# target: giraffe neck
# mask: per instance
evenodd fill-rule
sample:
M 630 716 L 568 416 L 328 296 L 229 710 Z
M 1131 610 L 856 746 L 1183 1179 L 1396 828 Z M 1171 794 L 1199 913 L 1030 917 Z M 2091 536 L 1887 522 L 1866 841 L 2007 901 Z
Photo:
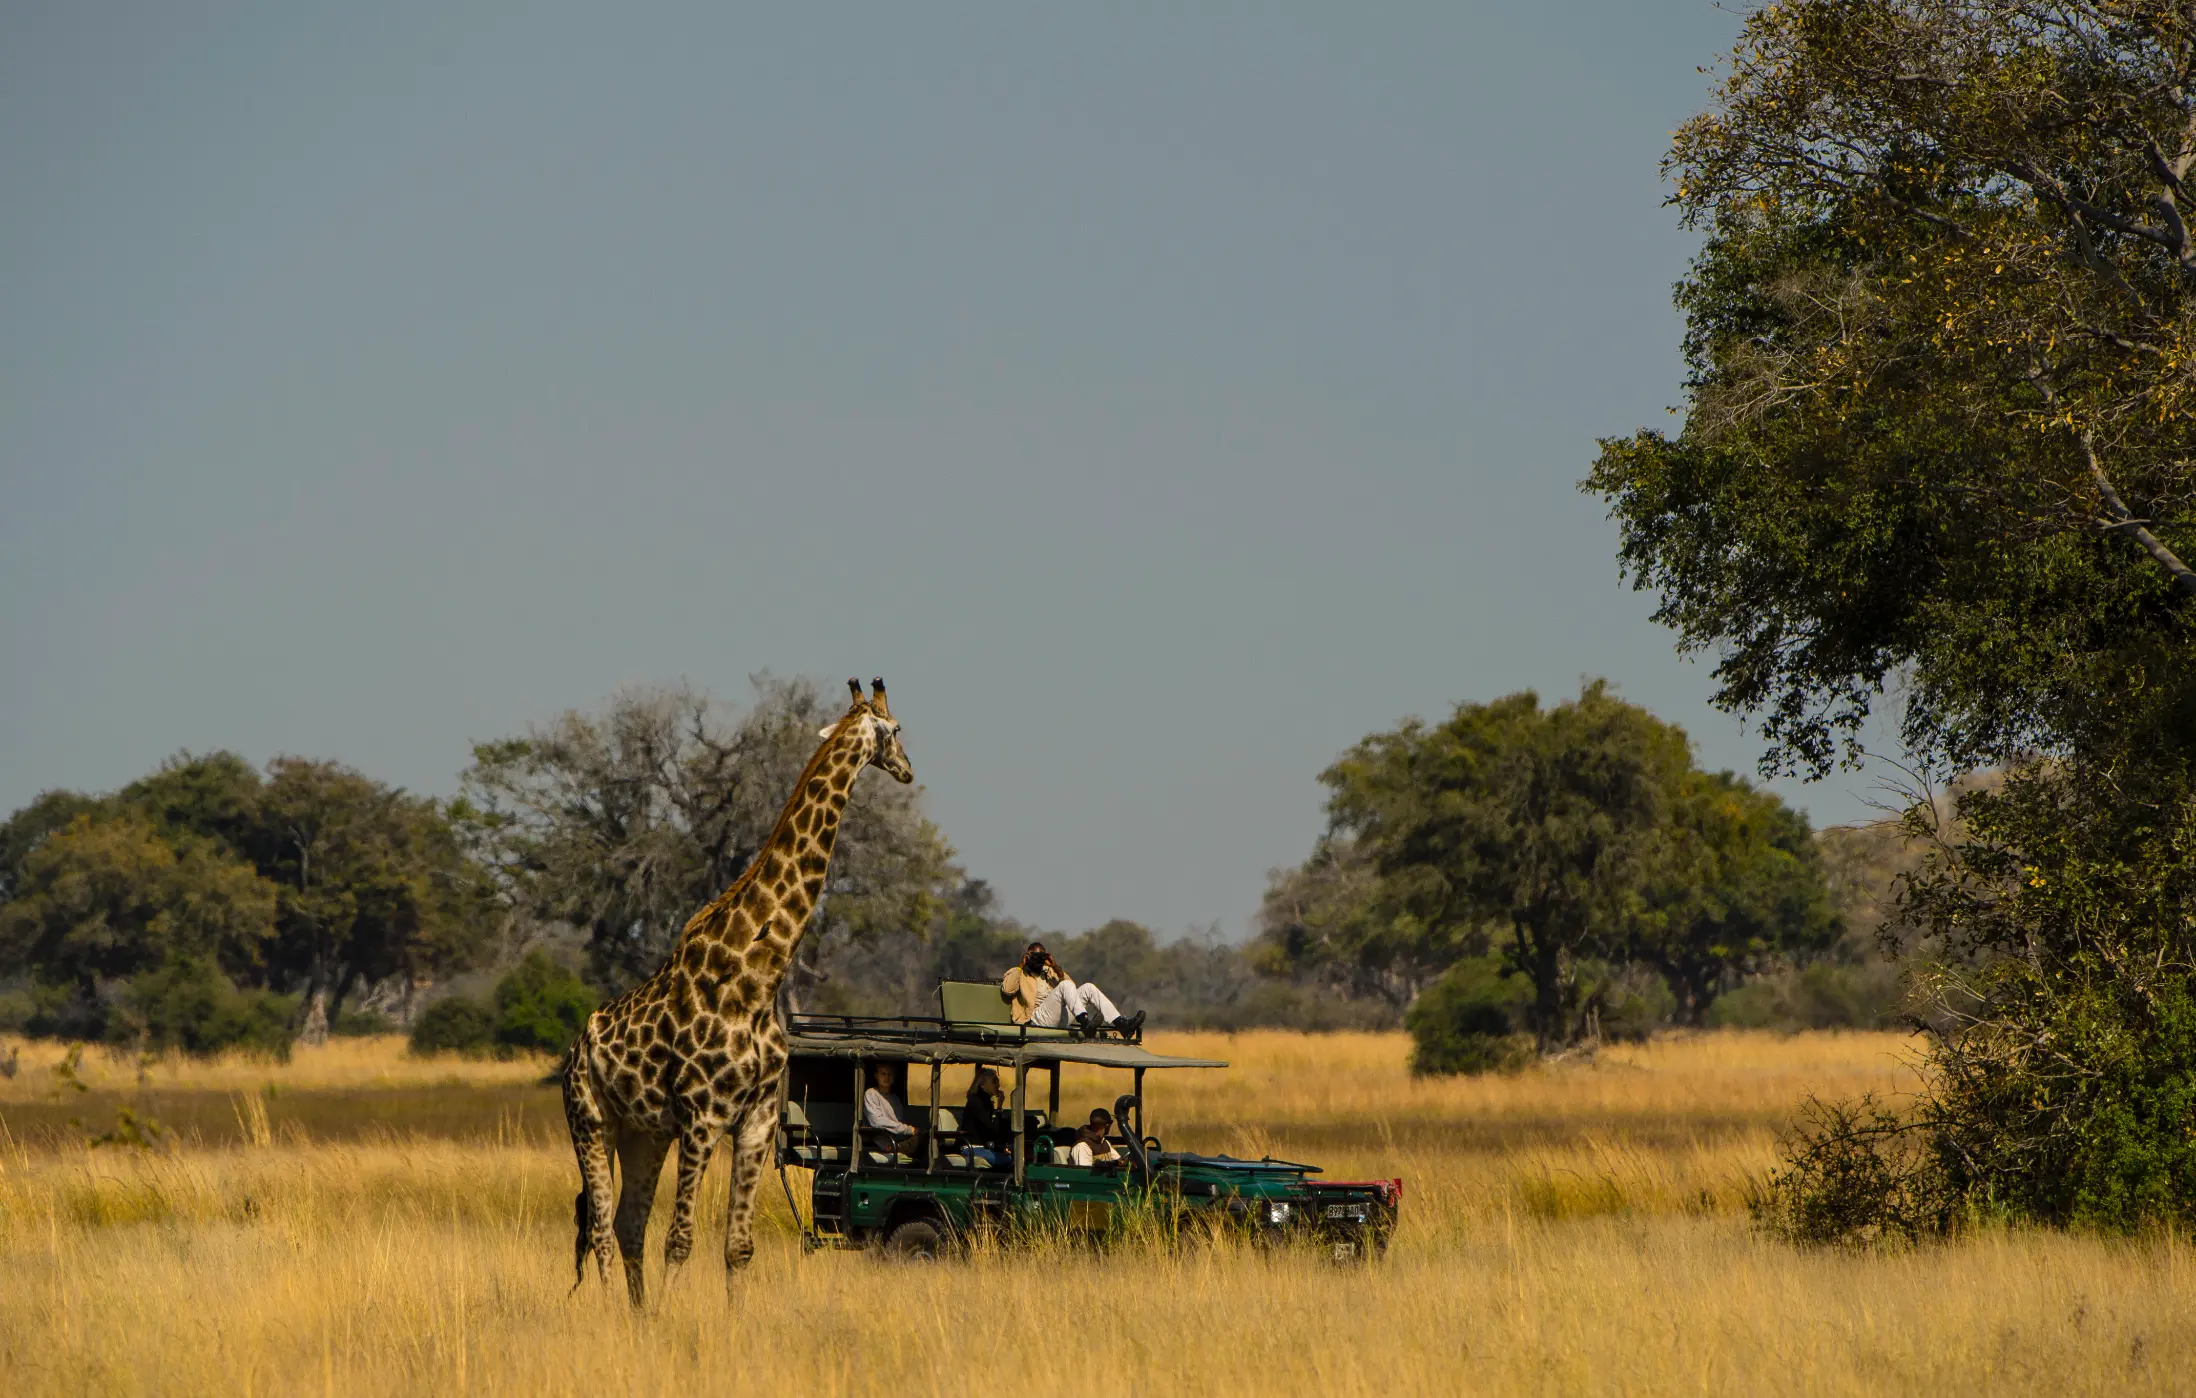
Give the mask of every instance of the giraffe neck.
M 758 999 L 773 999 L 788 970 L 821 895 L 844 811 L 854 783 L 869 755 L 863 729 L 844 725 L 821 745 L 800 776 L 770 835 L 745 872 L 726 893 L 689 923 L 682 940 L 699 953 L 718 943 L 740 961 L 743 971 L 762 984 Z

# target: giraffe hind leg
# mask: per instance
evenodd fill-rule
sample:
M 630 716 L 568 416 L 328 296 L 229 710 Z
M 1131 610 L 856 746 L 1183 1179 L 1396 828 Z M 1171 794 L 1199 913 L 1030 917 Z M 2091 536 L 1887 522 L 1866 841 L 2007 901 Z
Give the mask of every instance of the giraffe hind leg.
M 584 1054 L 584 1038 L 567 1059 L 563 1090 L 568 1125 L 581 1177 L 581 1188 L 575 1200 L 575 1292 L 585 1280 L 585 1259 L 591 1251 L 597 1260 L 599 1274 L 606 1282 L 615 1247 L 610 1225 L 612 1139 Z

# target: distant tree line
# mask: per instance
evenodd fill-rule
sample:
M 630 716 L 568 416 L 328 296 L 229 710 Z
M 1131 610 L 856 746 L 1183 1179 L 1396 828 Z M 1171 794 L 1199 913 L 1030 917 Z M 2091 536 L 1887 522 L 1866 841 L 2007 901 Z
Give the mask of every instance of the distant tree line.
M 1370 736 L 1329 769 L 1331 829 L 1302 867 L 1277 873 L 1248 945 L 1210 934 L 1166 940 L 1124 919 L 1076 934 L 1030 927 L 1003 913 L 987 884 L 966 871 L 911 789 L 867 781 L 856 788 L 824 898 L 787 988 L 789 1008 L 882 1015 L 932 1013 L 939 979 L 995 980 L 1040 935 L 1072 973 L 1172 1027 L 1382 1028 L 1399 1024 L 1459 1038 L 1453 1052 L 1421 1047 L 1427 1070 L 1469 1069 L 1669 1024 L 1740 1023 L 1868 1023 L 1888 1015 L 1896 987 L 1840 940 L 1819 846 L 1803 819 L 1737 778 L 1694 770 L 1683 734 L 1594 686 L 1575 702 L 1544 711 L 1530 694 L 1459 709 L 1447 723 Z M 592 1005 L 654 969 L 691 914 L 730 883 L 757 851 L 833 707 L 813 684 L 761 677 L 751 706 L 736 712 L 687 687 L 633 690 L 510 738 L 478 744 L 454 800 L 415 797 L 336 763 L 283 757 L 258 770 L 234 754 L 185 755 L 108 796 L 49 791 L 0 825 L 0 1027 L 188 1051 L 408 1026 L 422 1051 L 516 1052 L 561 1044 Z
M 492 922 L 489 886 L 443 809 L 336 763 L 284 757 L 259 770 L 232 753 L 180 757 L 110 796 L 50 791 L 0 824 L 0 975 L 18 984 L 8 1011 L 29 1032 L 188 1048 L 213 1048 L 233 1041 L 278 1047 L 295 1032 L 323 1036 L 363 988 L 396 976 L 429 976 L 477 957 Z

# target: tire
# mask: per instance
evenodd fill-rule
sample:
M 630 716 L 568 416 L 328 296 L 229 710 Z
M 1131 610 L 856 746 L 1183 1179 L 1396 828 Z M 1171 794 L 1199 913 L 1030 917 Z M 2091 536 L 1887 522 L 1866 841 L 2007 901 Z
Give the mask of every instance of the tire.
M 882 1255 L 889 1260 L 933 1262 L 940 1258 L 946 1247 L 946 1234 L 935 1220 L 928 1218 L 915 1218 L 903 1222 L 892 1228 L 885 1238 L 882 1247 Z

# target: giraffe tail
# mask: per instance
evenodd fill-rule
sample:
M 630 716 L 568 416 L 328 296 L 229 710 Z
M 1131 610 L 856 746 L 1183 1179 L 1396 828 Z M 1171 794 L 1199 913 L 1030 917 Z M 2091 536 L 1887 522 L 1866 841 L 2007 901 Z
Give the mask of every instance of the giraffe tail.
M 592 1211 L 588 1193 L 584 1185 L 575 1197 L 574 1218 L 576 1231 L 575 1250 L 575 1292 L 586 1283 L 586 1267 L 590 1253 L 590 1241 L 592 1230 Z

